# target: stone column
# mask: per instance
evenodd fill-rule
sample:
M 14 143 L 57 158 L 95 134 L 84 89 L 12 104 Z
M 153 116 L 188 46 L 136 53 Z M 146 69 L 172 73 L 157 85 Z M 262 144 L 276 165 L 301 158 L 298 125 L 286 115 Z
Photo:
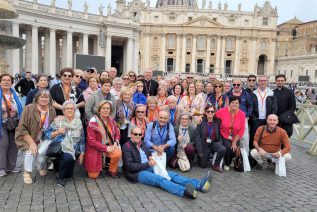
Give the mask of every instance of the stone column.
M 66 66 L 69 67 L 73 67 L 73 39 L 72 32 L 68 31 L 67 34 L 67 48 L 66 52 L 67 50 L 66 57 Z
M 161 71 L 166 71 L 166 34 L 162 34 L 162 38 L 161 53 L 161 58 L 160 67 Z M 150 53 L 151 52 L 147 53 L 150 54 Z
M 249 64 L 248 71 L 249 73 L 247 74 L 253 74 L 257 75 L 257 67 L 256 60 L 257 62 L 256 54 L 257 44 L 257 40 L 256 38 L 252 38 L 251 43 L 251 48 L 249 50 Z
M 215 73 L 216 73 L 220 74 L 221 72 L 220 66 L 221 60 L 220 62 L 221 58 L 221 37 L 217 37 L 216 52 L 216 60 L 215 69 Z
M 79 54 L 83 54 L 83 36 L 79 36 L 78 39 L 78 46 Z
M 139 67 L 139 38 L 138 36 L 134 38 L 134 46 L 133 61 L 133 72 L 134 70 L 137 74 L 138 73 L 140 72 Z
M 88 45 L 89 47 L 88 42 L 88 34 L 85 34 L 84 32 L 83 37 L 83 49 L 82 53 L 85 55 L 89 54 L 88 53 Z
M 144 50 L 143 55 L 144 63 L 143 61 L 144 67 L 143 67 L 144 69 L 150 67 L 149 59 L 150 57 L 150 37 L 149 33 L 144 33 L 145 39 Z
M 180 42 L 180 35 L 177 34 L 176 49 L 176 62 L 175 60 L 176 64 L 176 69 L 174 70 L 178 73 L 180 73 L 180 65 L 181 59 L 180 54 L 181 56 L 181 52 L 180 45 L 181 47 Z
M 182 51 L 181 62 L 180 66 L 181 68 L 180 72 L 185 72 L 186 64 L 186 36 L 184 33 L 182 40 Z
M 31 72 L 34 74 L 38 74 L 38 62 L 39 54 L 38 35 L 38 27 L 34 26 L 32 26 L 32 65 Z
M 210 72 L 210 53 L 211 49 L 210 47 L 211 39 L 209 35 L 207 35 L 207 41 L 206 56 L 205 71 L 203 72 L 208 73 Z
M 222 37 L 222 41 L 221 52 L 220 67 L 220 74 L 225 74 L 225 67 L 224 69 L 225 61 L 225 52 L 226 54 L 225 50 L 226 42 L 226 38 L 224 37 Z
M 133 47 L 134 47 L 133 43 L 133 39 L 132 38 L 128 38 L 127 45 L 127 52 L 126 57 L 127 55 L 126 62 L 126 68 L 125 72 L 127 72 L 131 70 L 133 70 L 133 57 L 134 51 Z
M 98 37 L 93 41 L 97 42 L 94 44 L 97 50 L 97 55 L 100 56 L 104 56 L 105 54 L 105 50 L 107 50 L 99 45 L 100 41 L 99 42 L 100 36 L 96 36 Z M 104 39 L 104 37 L 100 38 L 103 39 Z
M 240 38 L 236 38 L 235 50 L 234 63 L 234 69 L 233 74 L 238 74 L 240 70 Z
M 274 75 L 275 56 L 276 43 L 276 39 L 274 38 L 275 39 L 271 39 L 270 43 L 270 47 L 269 54 L 267 59 L 268 59 L 265 69 L 266 72 L 264 74 L 268 76 L 273 75 Z
M 26 29 L 26 38 L 25 55 L 25 67 L 26 71 L 31 71 L 32 67 L 32 31 L 28 29 Z
M 193 41 L 192 46 L 192 54 L 191 69 L 190 68 L 191 71 L 189 72 L 196 73 L 196 47 L 197 39 L 196 35 L 193 35 L 193 37 L 192 41 L 193 39 L 192 43 Z
M 50 33 L 49 31 L 45 31 L 44 40 L 44 72 L 45 74 L 49 74 L 50 66 Z
M 50 76 L 55 77 L 56 71 L 56 52 L 56 33 L 54 29 L 50 29 L 50 46 L 49 61 L 49 72 Z M 58 44 L 59 46 L 59 43 Z
M 112 54 L 111 52 L 112 48 L 111 50 L 112 46 L 112 37 L 111 35 L 107 35 L 106 42 L 106 59 L 105 57 L 106 63 L 106 70 L 109 70 L 111 67 L 111 56 Z
M 20 62 L 21 64 L 20 57 L 20 49 L 13 49 L 12 52 L 12 57 L 14 61 L 11 65 L 12 72 L 11 72 L 14 77 L 16 74 L 20 72 Z M 13 22 L 12 31 L 12 35 L 16 37 L 20 37 L 19 28 L 19 24 L 15 22 Z
M 42 36 L 42 32 L 39 33 L 38 42 L 38 61 L 37 59 L 38 63 L 38 72 L 39 74 L 43 74 L 44 72 L 43 73 L 44 69 L 43 71 L 44 67 L 44 60 L 42 52 L 42 38 L 45 36 Z

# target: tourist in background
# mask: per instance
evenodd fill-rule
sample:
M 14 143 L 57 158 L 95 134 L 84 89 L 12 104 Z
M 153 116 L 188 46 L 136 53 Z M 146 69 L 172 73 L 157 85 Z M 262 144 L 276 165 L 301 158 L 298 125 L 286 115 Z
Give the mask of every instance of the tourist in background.
M 28 92 L 26 99 L 25 107 L 26 106 L 30 104 L 33 103 L 34 96 L 35 96 L 38 91 L 42 90 L 46 90 L 48 87 L 48 79 L 47 75 L 39 75 L 36 82 L 37 82 L 37 88 L 34 89 Z
M 20 99 L 22 106 L 24 106 L 26 102 L 26 99 L 28 92 L 35 88 L 33 80 L 31 79 L 32 75 L 31 72 L 27 71 L 24 78 L 18 81 L 18 82 L 14 87 L 15 91 L 20 94 Z

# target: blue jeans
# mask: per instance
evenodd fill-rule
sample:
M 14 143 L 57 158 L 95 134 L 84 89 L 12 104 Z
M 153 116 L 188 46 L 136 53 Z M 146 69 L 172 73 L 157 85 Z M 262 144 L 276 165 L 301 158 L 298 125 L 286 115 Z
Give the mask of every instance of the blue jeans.
M 22 107 L 24 107 L 26 102 L 26 98 L 28 97 L 24 96 L 22 97 L 20 97 L 20 101 L 22 105 Z
M 169 171 L 168 173 L 171 178 L 171 181 L 167 180 L 167 179 L 160 176 L 161 175 L 154 174 L 153 168 L 149 168 L 149 169 L 139 172 L 138 177 L 138 182 L 144 184 L 162 188 L 172 194 L 182 197 L 184 196 L 185 187 L 188 183 L 189 184 L 193 185 L 196 190 L 198 190 L 200 185 L 200 181 L 196 179 L 193 179 L 176 174 L 178 173 L 171 172 Z

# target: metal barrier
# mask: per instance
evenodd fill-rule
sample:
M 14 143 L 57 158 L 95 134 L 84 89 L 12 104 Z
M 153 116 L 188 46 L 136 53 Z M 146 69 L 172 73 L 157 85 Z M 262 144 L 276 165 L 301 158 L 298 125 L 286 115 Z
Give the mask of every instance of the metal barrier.
M 298 140 L 296 141 L 306 143 L 311 145 L 311 147 L 307 152 L 308 154 L 315 155 L 317 156 L 317 105 L 305 104 L 299 104 L 296 112 L 295 112 L 300 122 L 299 124 L 294 124 L 294 132 L 292 138 Z

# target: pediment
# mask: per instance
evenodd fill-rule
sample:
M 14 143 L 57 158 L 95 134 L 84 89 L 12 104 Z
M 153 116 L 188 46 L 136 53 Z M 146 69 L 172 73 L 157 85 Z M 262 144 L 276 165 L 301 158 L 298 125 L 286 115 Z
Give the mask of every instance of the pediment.
M 223 26 L 219 23 L 215 21 L 214 21 L 206 16 L 201 16 L 183 24 L 183 26 L 187 26 L 204 27 L 214 27 L 214 28 L 218 27 L 222 27 Z

